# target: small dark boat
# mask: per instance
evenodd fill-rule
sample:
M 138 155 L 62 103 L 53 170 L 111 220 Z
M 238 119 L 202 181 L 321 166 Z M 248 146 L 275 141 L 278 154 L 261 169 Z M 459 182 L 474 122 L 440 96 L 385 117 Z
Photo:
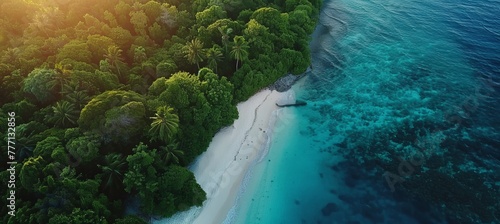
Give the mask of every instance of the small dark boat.
M 295 103 L 285 104 L 280 104 L 276 103 L 277 106 L 280 107 L 284 107 L 299 106 L 303 106 L 307 105 L 307 102 L 306 101 L 296 100 L 296 102 Z

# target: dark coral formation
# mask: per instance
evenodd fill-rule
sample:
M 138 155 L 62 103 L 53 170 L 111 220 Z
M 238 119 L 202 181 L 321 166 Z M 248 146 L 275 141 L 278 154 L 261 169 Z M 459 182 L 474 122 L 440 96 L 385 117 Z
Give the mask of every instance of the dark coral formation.
M 334 203 L 329 203 L 323 207 L 321 211 L 324 216 L 329 216 L 334 212 L 338 211 L 339 207 Z
M 409 195 L 443 209 L 448 215 L 448 222 L 453 223 L 496 223 L 500 221 L 500 195 L 498 183 L 500 179 L 498 171 L 500 166 L 498 158 L 499 146 L 497 142 L 491 140 L 491 136 L 485 137 L 484 133 L 478 135 L 477 130 L 461 127 L 457 128 L 451 125 L 448 129 L 439 129 L 443 126 L 428 123 L 410 127 L 404 125 L 393 132 L 376 137 L 369 142 L 366 147 L 359 147 L 355 150 L 351 151 L 346 150 L 346 155 L 354 152 L 355 156 L 347 156 L 354 162 L 362 161 L 366 170 L 377 168 L 381 174 L 387 171 L 397 174 L 401 163 L 410 158 L 403 159 L 404 153 L 391 146 L 390 142 L 396 142 L 404 146 L 413 146 L 416 150 L 427 151 L 432 153 L 424 158 L 423 165 L 412 165 L 414 170 L 407 176 L 400 175 L 405 179 L 395 185 L 396 190 L 404 192 Z M 436 149 L 422 148 L 417 146 L 421 133 L 434 133 L 429 131 L 429 127 L 434 127 L 434 132 L 441 131 L 447 137 L 435 144 Z M 386 151 L 390 156 L 391 160 L 386 160 L 379 156 Z M 395 136 L 391 138 L 386 136 Z

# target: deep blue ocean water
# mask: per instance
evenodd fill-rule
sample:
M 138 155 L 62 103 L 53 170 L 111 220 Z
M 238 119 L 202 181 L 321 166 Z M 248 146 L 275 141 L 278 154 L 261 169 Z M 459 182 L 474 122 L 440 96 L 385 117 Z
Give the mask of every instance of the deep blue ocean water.
M 467 0 L 463 1 L 441 0 L 326 0 L 323 4 L 319 25 L 312 39 L 313 70 L 293 88 L 296 97 L 308 101 L 307 107 L 285 108 L 276 112 L 277 120 L 269 150 L 258 164 L 249 172 L 237 203 L 228 216 L 226 223 L 325 223 L 500 223 L 500 55 L 500 0 Z M 387 181 L 386 176 L 398 176 L 402 182 Z

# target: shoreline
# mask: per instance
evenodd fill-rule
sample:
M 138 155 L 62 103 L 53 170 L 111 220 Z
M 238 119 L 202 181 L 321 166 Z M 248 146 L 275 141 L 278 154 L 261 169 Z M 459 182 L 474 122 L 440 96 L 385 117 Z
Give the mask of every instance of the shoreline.
M 164 219 L 151 221 L 153 223 L 198 223 L 202 224 L 209 223 L 222 223 L 226 218 L 230 210 L 234 205 L 246 174 L 251 165 L 257 162 L 268 145 L 269 135 L 274 125 L 271 121 L 273 112 L 279 109 L 276 105 L 277 101 L 286 98 L 288 92 L 278 92 L 274 90 L 264 89 L 254 95 L 247 100 L 237 105 L 239 117 L 232 125 L 222 129 L 214 136 L 207 150 L 197 158 L 197 159 L 189 168 L 194 174 L 197 181 L 207 194 L 207 200 L 203 203 L 202 207 L 193 207 L 186 211 L 178 213 L 172 217 Z
M 207 194 L 207 199 L 201 207 L 192 207 L 185 211 L 176 213 L 171 217 L 158 220 L 151 220 L 150 223 L 157 224 L 192 224 L 223 223 L 228 220 L 231 211 L 237 203 L 239 193 L 243 186 L 245 178 L 250 168 L 260 160 L 264 151 L 269 144 L 276 120 L 271 121 L 274 112 L 283 108 L 277 107 L 276 102 L 291 102 L 295 100 L 295 95 L 291 87 L 313 72 L 313 62 L 304 73 L 298 75 L 286 74 L 274 83 L 256 93 L 244 102 L 238 103 L 237 107 L 239 115 L 238 119 L 234 121 L 233 125 L 224 128 L 215 134 L 207 150 L 199 156 L 189 168 L 194 174 L 196 180 Z M 318 21 L 315 30 L 311 35 L 310 48 L 312 54 L 321 36 L 325 31 L 325 26 Z

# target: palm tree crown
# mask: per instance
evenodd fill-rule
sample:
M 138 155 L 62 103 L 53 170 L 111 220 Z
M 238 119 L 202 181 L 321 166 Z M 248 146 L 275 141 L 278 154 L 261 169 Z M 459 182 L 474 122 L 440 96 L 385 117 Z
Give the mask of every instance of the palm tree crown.
M 218 29 L 221 35 L 221 41 L 225 48 L 225 52 L 227 55 L 227 47 L 229 43 L 229 34 L 231 34 L 233 30 L 231 28 L 227 28 L 225 31 L 220 27 L 218 27 Z
M 179 165 L 180 159 L 178 159 L 184 155 L 184 153 L 182 150 L 178 149 L 178 142 L 175 141 L 170 143 L 166 146 L 161 146 L 160 149 L 162 149 L 165 154 L 165 162 L 170 163 L 168 162 L 174 161 L 172 162 Z
M 236 69 L 238 69 L 239 60 L 240 61 L 245 60 L 248 56 L 248 48 L 249 48 L 248 44 L 244 38 L 245 37 L 239 36 L 235 36 L 233 40 L 233 44 L 231 52 L 230 52 L 232 57 L 235 59 L 236 59 Z
M 120 72 L 119 68 L 118 63 L 123 61 L 122 54 L 123 51 L 118 47 L 114 45 L 108 47 L 106 54 L 104 54 L 106 61 L 116 69 L 119 76 L 121 75 Z
M 16 64 L 17 60 L 18 62 L 20 50 L 17 48 L 8 48 L 4 51 L 4 55 L 2 55 L 1 60 L 4 63 L 9 63 Z
M 221 61 L 223 57 L 220 47 L 216 46 L 211 47 L 213 48 L 208 49 L 207 54 L 208 67 L 213 70 L 217 73 L 217 63 Z
M 206 49 L 203 49 L 203 44 L 199 39 L 195 38 L 186 44 L 183 49 L 183 54 L 184 52 L 185 56 L 191 64 L 197 64 L 198 69 L 200 69 L 199 64 L 199 62 L 201 62 L 204 60 Z
M 62 127 L 67 127 L 73 125 L 75 125 L 78 118 L 78 112 L 74 107 L 74 105 L 69 102 L 65 101 L 61 101 L 63 102 L 57 102 L 55 106 L 52 107 L 55 116 L 50 119 L 55 123 L 55 125 Z
M 172 108 L 165 106 L 163 106 L 158 108 L 156 113 L 154 117 L 150 117 L 153 121 L 150 128 L 149 132 L 152 137 L 151 139 L 152 141 L 159 140 L 164 142 L 168 142 L 171 137 L 177 133 L 179 126 L 179 117 L 174 113 Z
M 123 173 L 126 167 L 127 163 L 123 156 L 121 154 L 113 153 L 105 156 L 103 165 L 98 164 L 97 166 L 102 170 L 102 185 L 104 189 L 111 190 L 116 190 L 117 186 L 121 184 L 123 180 Z

